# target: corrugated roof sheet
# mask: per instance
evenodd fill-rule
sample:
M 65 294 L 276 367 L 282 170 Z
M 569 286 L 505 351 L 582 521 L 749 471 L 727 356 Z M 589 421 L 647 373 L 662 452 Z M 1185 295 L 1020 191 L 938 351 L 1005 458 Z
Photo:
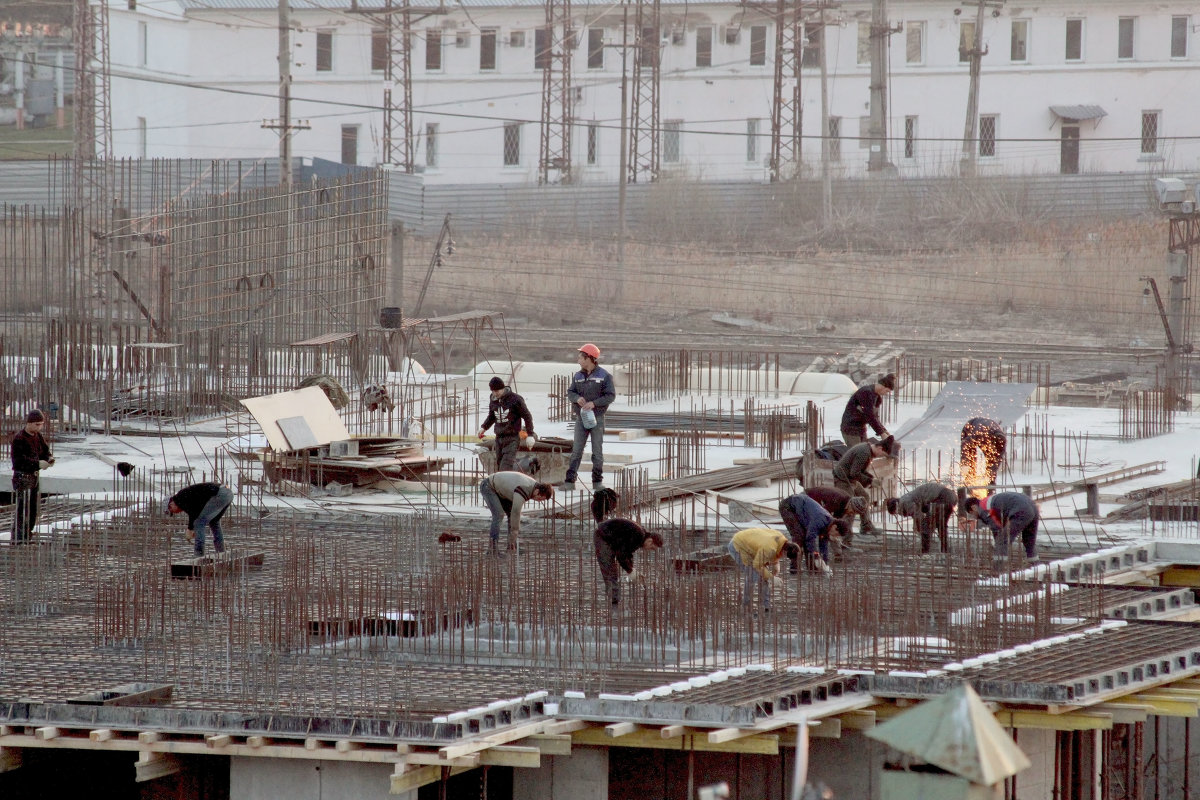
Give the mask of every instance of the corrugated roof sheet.
M 230 10 L 277 10 L 278 4 L 273 0 L 177 0 L 185 11 Z M 449 12 L 460 6 L 468 8 L 501 8 L 544 7 L 544 0 L 449 0 L 443 5 Z M 293 11 L 303 11 L 307 9 L 319 9 L 339 11 L 349 11 L 351 7 L 349 0 L 291 0 L 290 6 Z M 411 9 L 416 10 L 429 10 L 444 7 L 435 0 L 411 0 Z M 384 7 L 384 0 L 364 0 L 359 5 L 359 11 L 381 11 Z M 614 7 L 611 2 L 572 2 L 573 7 L 588 7 L 592 5 L 604 8 Z M 659 0 L 663 5 L 698 5 L 694 0 Z M 713 3 L 732 7 L 737 4 L 727 1 L 723 3 Z
M 1085 120 L 1098 119 L 1107 115 L 1107 113 L 1101 106 L 1095 105 L 1053 105 L 1049 108 L 1057 117 L 1064 119 Z

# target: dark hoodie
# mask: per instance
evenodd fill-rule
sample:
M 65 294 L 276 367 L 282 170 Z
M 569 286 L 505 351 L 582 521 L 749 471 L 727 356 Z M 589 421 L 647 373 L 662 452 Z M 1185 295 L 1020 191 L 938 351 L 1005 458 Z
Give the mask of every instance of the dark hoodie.
M 486 430 L 494 424 L 496 437 L 515 436 L 519 435 L 521 428 L 521 421 L 524 420 L 526 433 L 533 435 L 534 431 L 533 419 L 522 397 L 505 387 L 497 400 L 494 396 L 489 403 L 489 413 L 482 424 L 482 430 Z

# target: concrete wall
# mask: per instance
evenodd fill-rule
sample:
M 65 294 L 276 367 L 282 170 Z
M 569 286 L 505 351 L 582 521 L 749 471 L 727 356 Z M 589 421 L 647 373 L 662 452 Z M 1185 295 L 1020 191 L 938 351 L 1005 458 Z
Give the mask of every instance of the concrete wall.
M 1108 116 L 1078 124 L 1080 172 L 1156 173 L 1200 166 L 1200 142 L 1184 138 L 1200 126 L 1200 108 L 1181 90 L 1200 62 L 1194 3 L 1181 0 L 1136 6 L 1048 0 L 1035 7 L 1009 7 L 985 19 L 979 114 L 996 116 L 996 152 L 979 160 L 980 175 L 1059 172 L 1061 120 L 1050 111 L 1052 104 L 1102 105 Z M 277 134 L 260 123 L 278 116 L 275 3 L 260 1 L 191 9 L 179 17 L 154 11 L 149 3 L 128 12 L 125 2 L 111 4 L 114 154 L 135 157 L 139 116 L 146 120 L 149 157 L 255 158 L 277 151 Z M 412 49 L 414 156 L 429 183 L 537 183 L 543 72 L 534 67 L 534 30 L 544 25 L 543 7 L 470 2 L 416 24 Z M 662 4 L 661 120 L 679 122 L 678 162 L 662 164 L 665 175 L 705 180 L 767 181 L 775 33 L 769 21 L 733 3 L 667 3 Z M 959 59 L 960 24 L 974 18 L 952 3 L 927 0 L 892 6 L 890 24 L 906 26 L 890 46 L 889 127 L 891 158 L 902 175 L 956 175 L 968 88 L 968 66 Z M 343 125 L 358 128 L 359 165 L 379 163 L 383 145 L 383 73 L 371 70 L 371 21 L 338 11 L 299 7 L 293 10 L 293 117 L 312 124 L 295 135 L 294 154 L 339 161 Z M 573 160 L 579 182 L 614 182 L 619 169 L 621 49 L 609 46 L 600 68 L 588 68 L 587 30 L 601 29 L 608 45 L 621 44 L 620 18 L 609 6 L 575 3 L 571 11 L 582 44 L 574 52 Z M 861 140 L 869 95 L 869 64 L 859 56 L 860 31 L 869 23 L 870 1 L 844 2 L 828 32 L 830 114 L 841 119 L 836 177 L 864 174 L 868 151 Z M 802 69 L 803 175 L 819 170 L 820 105 L 819 70 Z M 1137 13 L 1134 59 L 1117 59 L 1117 17 Z M 1084 18 L 1084 57 L 1067 63 L 1064 44 L 1067 18 Z M 496 70 L 479 69 L 479 28 L 497 28 Z M 1157 151 L 1142 153 L 1142 115 L 1146 111 L 1160 112 Z M 504 165 L 504 124 L 520 123 L 520 164 Z M 333 32 L 332 70 L 316 72 L 316 31 Z M 1189 17 L 1186 55 L 1171 58 L 1172 17 Z M 712 66 L 697 67 L 697 30 L 713 28 Z M 766 63 L 750 64 L 750 28 L 766 27 Z M 1012 59 L 1013 23 L 1029 25 L 1027 57 Z M 427 71 L 425 57 L 433 31 L 442 35 L 441 69 Z M 428 163 L 425 131 L 436 125 L 436 163 Z M 907 48 L 909 26 L 919 26 L 921 46 L 913 58 Z M 906 118 L 915 126 L 915 152 L 904 155 Z M 587 164 L 588 125 L 595 126 L 595 164 Z M 194 81 L 213 89 L 181 87 L 179 81 Z M 144 47 L 139 22 L 149 31 Z
M 609 800 L 609 766 L 610 750 L 603 748 L 575 747 L 571 756 L 548 756 L 542 758 L 542 766 L 538 769 L 517 769 L 513 771 L 513 800 Z
M 1053 793 L 1055 777 L 1055 752 L 1056 731 L 1035 729 L 1019 729 L 1015 735 L 1018 745 L 1031 761 L 1032 766 L 1016 777 L 1018 796 L 1024 800 L 1053 800 Z M 1011 730 L 1005 730 L 1011 734 Z
M 231 759 L 229 800 L 416 800 L 416 791 L 397 796 L 389 794 L 392 767 L 386 764 L 258 758 L 236 758 Z

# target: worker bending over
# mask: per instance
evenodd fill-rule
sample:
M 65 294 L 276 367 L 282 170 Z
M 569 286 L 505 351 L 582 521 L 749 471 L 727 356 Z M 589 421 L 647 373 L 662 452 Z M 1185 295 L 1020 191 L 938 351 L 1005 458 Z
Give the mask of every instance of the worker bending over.
M 489 533 L 490 539 L 489 551 L 492 556 L 503 557 L 506 553 L 498 548 L 498 539 L 502 520 L 508 518 L 508 530 L 507 551 L 517 553 L 521 510 L 526 501 L 542 502 L 553 498 L 554 490 L 552 486 L 537 481 L 532 477 L 516 471 L 502 471 L 483 479 L 479 485 L 480 493 L 492 516 Z
M 752 592 L 757 582 L 760 605 L 765 613 L 771 611 L 771 592 L 773 583 L 777 581 L 776 570 L 779 561 L 783 556 L 795 560 L 801 549 L 780 532 L 765 528 L 749 528 L 736 533 L 727 546 L 728 553 L 742 570 L 743 580 L 742 605 L 748 611 L 752 609 Z
M 868 470 L 873 459 L 890 456 L 894 445 L 894 437 L 889 435 L 885 439 L 859 443 L 848 449 L 833 467 L 832 473 L 835 487 L 861 499 L 866 505 L 866 509 L 858 512 L 861 519 L 860 526 L 860 534 L 875 534 L 879 532 L 871 520 L 868 489 L 875 478 Z
M 831 538 L 840 538 L 839 531 L 849 529 L 849 523 L 834 518 L 827 509 L 806 493 L 789 496 L 780 502 L 779 509 L 785 526 L 794 541 L 801 546 L 811 569 L 829 577 L 834 572 L 830 566 L 829 545 Z M 793 558 L 790 570 L 794 575 L 798 570 L 797 560 Z
M 920 538 L 921 555 L 930 553 L 932 534 L 936 528 L 942 553 L 949 553 L 948 534 L 948 521 L 957 506 L 957 496 L 953 489 L 937 482 L 928 482 L 920 485 L 898 498 L 889 498 L 884 502 L 889 514 L 912 518 L 917 532 Z
M 894 391 L 896 382 L 895 374 L 888 373 L 873 384 L 865 385 L 857 389 L 847 402 L 840 425 L 840 431 L 844 442 L 851 447 L 866 440 L 866 428 L 869 424 L 877 436 L 887 436 L 888 431 L 879 418 L 878 411 L 882 404 L 883 398 Z
M 994 535 L 994 559 L 998 565 L 1008 560 L 1011 541 L 1020 535 L 1025 551 L 1026 558 L 1031 561 L 1037 558 L 1036 540 L 1040 517 L 1037 506 L 1031 498 L 1020 492 L 1001 492 L 981 500 L 976 497 L 968 497 L 963 503 L 963 513 L 982 522 L 990 528 Z
M 1002 426 L 998 421 L 981 417 L 969 419 L 962 429 L 960 440 L 960 459 L 964 476 L 973 476 L 966 479 L 969 485 L 981 483 L 987 486 L 995 486 L 1000 466 L 1004 461 L 1006 450 L 1006 436 Z M 985 462 L 984 474 L 977 476 L 975 469 L 978 451 L 982 451 Z
M 640 549 L 651 551 L 663 547 L 663 537 L 657 532 L 649 532 L 633 521 L 619 518 L 605 520 L 606 515 L 616 506 L 618 495 L 612 490 L 604 487 L 592 497 L 591 510 L 598 525 L 594 533 L 594 548 L 612 610 L 618 611 L 620 599 L 620 570 L 624 570 L 631 580 L 634 575 L 633 555 Z

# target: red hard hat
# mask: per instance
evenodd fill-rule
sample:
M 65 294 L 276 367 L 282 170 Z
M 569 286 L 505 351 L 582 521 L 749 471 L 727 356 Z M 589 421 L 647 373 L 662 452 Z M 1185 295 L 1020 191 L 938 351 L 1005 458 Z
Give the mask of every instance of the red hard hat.
M 598 359 L 601 353 L 598 347 L 590 342 L 577 349 L 578 351 L 594 359 Z

